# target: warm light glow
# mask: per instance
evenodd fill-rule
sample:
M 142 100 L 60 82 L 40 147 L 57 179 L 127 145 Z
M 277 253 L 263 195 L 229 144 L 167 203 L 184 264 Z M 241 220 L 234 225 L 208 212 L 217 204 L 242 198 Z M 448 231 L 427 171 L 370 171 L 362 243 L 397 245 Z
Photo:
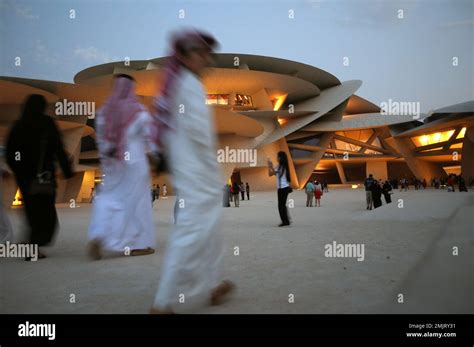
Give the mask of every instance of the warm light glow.
M 17 189 L 17 193 L 16 191 L 15 197 L 12 203 L 13 206 L 19 206 L 23 205 L 21 194 L 19 189 Z
M 286 99 L 286 98 L 288 94 L 283 94 L 285 95 L 282 95 L 275 97 L 274 104 L 274 111 L 278 111 L 281 107 Z
M 282 118 L 277 118 L 278 122 L 280 125 L 284 125 L 287 121 L 286 119 Z
M 357 189 L 358 187 L 358 185 L 356 184 L 354 184 L 350 187 L 353 189 Z
M 464 138 L 466 130 L 466 127 L 463 127 L 457 136 L 456 139 L 459 139 Z
M 413 137 L 412 140 L 417 147 L 424 146 L 448 141 L 453 135 L 455 131 L 454 128 L 453 130 L 449 130 L 441 132 L 439 132 Z M 464 127 L 460 132 L 456 138 L 460 138 L 464 137 L 465 129 Z
M 229 94 L 207 94 L 205 103 L 208 105 L 228 105 L 229 103 Z

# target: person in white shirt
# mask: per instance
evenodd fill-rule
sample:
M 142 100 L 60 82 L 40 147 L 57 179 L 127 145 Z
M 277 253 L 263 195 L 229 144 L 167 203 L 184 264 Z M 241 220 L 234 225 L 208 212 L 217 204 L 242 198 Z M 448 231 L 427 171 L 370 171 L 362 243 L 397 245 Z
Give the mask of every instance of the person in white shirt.
M 140 103 L 135 93 L 135 81 L 130 75 L 121 74 L 115 77 L 112 94 L 98 113 L 96 119 L 96 125 L 97 143 L 101 160 L 101 169 L 104 175 L 104 180 L 100 189 L 95 195 L 88 237 L 90 241 L 88 250 L 90 257 L 96 260 L 101 259 L 103 251 L 118 253 L 125 255 L 146 255 L 154 253 L 155 243 L 155 236 L 150 198 L 150 172 L 147 154 L 150 148 L 149 130 L 151 121 L 151 116 Z
M 285 152 L 281 151 L 277 154 L 278 165 L 275 168 L 270 158 L 268 158 L 268 170 L 269 176 L 276 176 L 277 180 L 278 204 L 278 208 L 281 220 L 281 223 L 277 226 L 281 227 L 290 225 L 290 220 L 288 214 L 288 210 L 286 205 L 288 194 L 292 192 L 292 188 L 290 186 L 291 181 L 287 156 Z

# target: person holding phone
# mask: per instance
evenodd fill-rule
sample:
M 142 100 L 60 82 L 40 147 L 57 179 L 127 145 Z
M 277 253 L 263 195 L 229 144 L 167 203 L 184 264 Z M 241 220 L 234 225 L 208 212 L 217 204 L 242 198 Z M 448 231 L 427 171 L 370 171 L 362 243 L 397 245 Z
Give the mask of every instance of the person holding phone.
M 290 221 L 288 215 L 288 210 L 286 205 L 288 194 L 292 192 L 291 183 L 291 179 L 289 169 L 287 154 L 281 150 L 277 155 L 278 166 L 274 166 L 270 158 L 268 158 L 268 170 L 269 176 L 276 176 L 277 180 L 278 203 L 278 207 L 281 223 L 277 226 L 281 227 L 290 225 Z

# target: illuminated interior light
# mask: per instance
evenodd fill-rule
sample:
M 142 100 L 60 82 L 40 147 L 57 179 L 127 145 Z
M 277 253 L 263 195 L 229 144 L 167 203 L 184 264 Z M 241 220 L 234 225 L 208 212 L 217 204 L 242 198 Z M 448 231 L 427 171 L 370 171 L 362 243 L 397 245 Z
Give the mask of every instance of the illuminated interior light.
M 464 138 L 466 130 L 466 127 L 463 127 L 457 136 L 456 139 L 459 139 Z
M 23 205 L 22 200 L 21 194 L 19 189 L 17 189 L 13 202 L 12 201 L 12 206 L 19 206 Z
M 283 94 L 285 95 L 282 95 L 275 97 L 274 103 L 274 107 L 273 109 L 274 111 L 278 111 L 281 107 L 286 99 L 288 94 Z

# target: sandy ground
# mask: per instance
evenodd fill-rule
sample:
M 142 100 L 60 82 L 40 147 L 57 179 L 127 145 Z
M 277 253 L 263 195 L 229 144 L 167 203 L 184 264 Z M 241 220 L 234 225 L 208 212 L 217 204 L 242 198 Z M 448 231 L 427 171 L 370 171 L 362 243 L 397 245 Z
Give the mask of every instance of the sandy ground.
M 294 207 L 289 210 L 293 221 L 292 227 L 277 228 L 276 192 L 253 192 L 250 201 L 243 201 L 240 208 L 223 208 L 222 232 L 225 239 L 225 275 L 237 284 L 238 290 L 232 299 L 220 306 L 204 308 L 197 313 L 307 313 L 474 312 L 473 257 L 474 193 L 450 193 L 435 190 L 395 192 L 392 203 L 373 211 L 365 210 L 365 195 L 362 189 L 335 189 L 323 195 L 321 208 L 305 208 L 305 193 L 295 190 L 289 197 L 294 200 Z M 97 262 L 87 259 L 85 251 L 91 206 L 86 203 L 74 209 L 63 206 L 58 207 L 61 229 L 54 247 L 44 249 L 50 258 L 36 262 L 28 262 L 18 259 L 0 259 L 0 313 L 147 313 L 153 300 L 159 279 L 160 267 L 172 221 L 174 197 L 155 202 L 154 212 L 157 240 L 155 255 L 140 257 L 110 257 Z M 358 261 L 354 258 L 326 258 L 324 246 L 331 242 L 365 244 L 365 261 Z M 21 238 L 22 210 L 18 209 L 10 211 L 10 218 L 15 229 L 17 239 Z M 452 255 L 452 246 L 459 246 L 460 253 L 458 257 Z M 404 293 L 404 303 L 397 303 L 397 293 Z M 240 255 L 234 255 L 234 247 L 239 247 Z M 75 303 L 70 302 L 71 293 L 75 295 Z M 294 302 L 289 303 L 289 295 L 294 295 Z M 398 200 L 403 199 L 402 209 Z M 449 283 L 456 283 L 454 290 Z

